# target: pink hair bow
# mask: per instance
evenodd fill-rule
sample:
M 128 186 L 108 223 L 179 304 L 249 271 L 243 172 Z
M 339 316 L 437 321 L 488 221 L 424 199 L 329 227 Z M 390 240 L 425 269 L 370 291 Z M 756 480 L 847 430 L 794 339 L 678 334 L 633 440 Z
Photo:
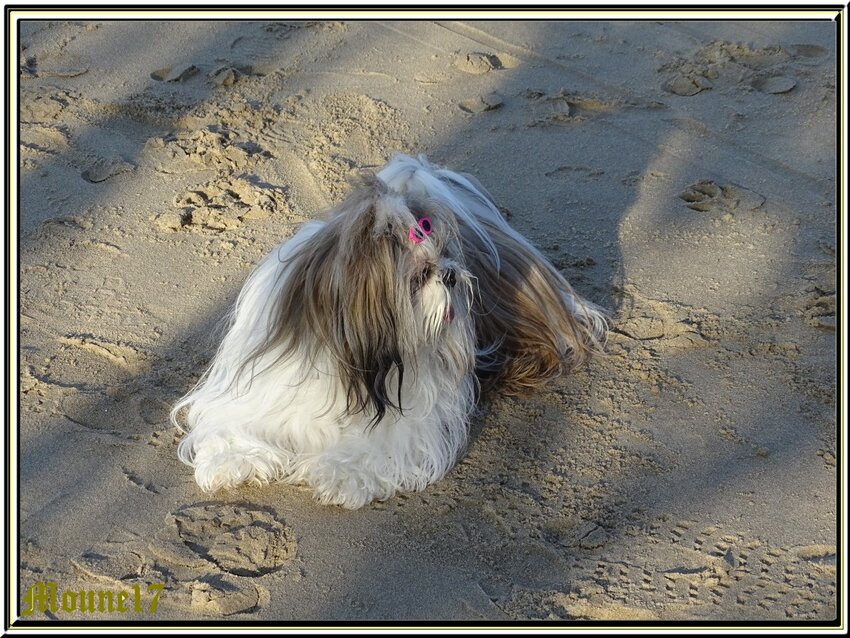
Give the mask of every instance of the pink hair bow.
M 414 244 L 418 244 L 422 242 L 426 236 L 429 236 L 432 232 L 432 225 L 430 219 L 427 217 L 423 217 L 417 221 L 417 225 L 410 228 L 409 233 L 409 238 Z

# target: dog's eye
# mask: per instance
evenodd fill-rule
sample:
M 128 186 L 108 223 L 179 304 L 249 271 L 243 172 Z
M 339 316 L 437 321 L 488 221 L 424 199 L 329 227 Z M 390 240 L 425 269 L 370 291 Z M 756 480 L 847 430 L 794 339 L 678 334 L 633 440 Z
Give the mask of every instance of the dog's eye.
M 430 264 L 426 264 L 413 276 L 411 284 L 412 291 L 415 292 L 423 286 L 424 286 L 433 273 L 433 266 Z

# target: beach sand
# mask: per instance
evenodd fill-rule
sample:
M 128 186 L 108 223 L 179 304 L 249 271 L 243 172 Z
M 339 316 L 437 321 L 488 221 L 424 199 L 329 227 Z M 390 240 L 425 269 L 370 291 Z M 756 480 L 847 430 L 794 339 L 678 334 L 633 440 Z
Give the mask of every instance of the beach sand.
M 832 22 L 261 22 L 53 22 L 22 23 L 20 87 L 20 595 L 36 582 L 56 582 L 60 591 L 121 590 L 164 584 L 156 613 L 48 613 L 62 619 L 251 621 L 370 620 L 544 621 L 549 620 L 830 620 L 836 615 L 836 30 Z M 277 485 L 203 494 L 175 453 L 180 434 L 168 424 L 168 408 L 199 378 L 216 347 L 217 328 L 253 265 L 270 249 L 342 197 L 352 173 L 380 166 L 396 151 L 419 154 L 480 179 L 514 226 L 542 250 L 583 295 L 611 311 L 610 354 L 524 398 L 491 397 L 473 421 L 468 451 L 447 477 L 420 493 L 403 494 L 356 511 L 318 505 L 304 487 Z

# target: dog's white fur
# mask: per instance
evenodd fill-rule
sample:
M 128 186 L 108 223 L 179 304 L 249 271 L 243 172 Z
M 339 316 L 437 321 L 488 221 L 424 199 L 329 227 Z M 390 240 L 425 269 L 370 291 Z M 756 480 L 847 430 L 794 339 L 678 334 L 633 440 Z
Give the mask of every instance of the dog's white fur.
M 354 508 L 403 490 L 421 490 L 441 477 L 453 466 L 465 445 L 477 388 L 476 369 L 500 348 L 500 340 L 482 344 L 475 322 L 486 321 L 474 306 L 479 274 L 468 270 L 469 250 L 476 251 L 476 260 L 497 273 L 502 267 L 497 229 L 550 270 L 546 277 L 559 277 L 540 254 L 504 221 L 484 189 L 467 177 L 430 165 L 426 160 L 397 155 L 377 176 L 376 182 L 332 211 L 327 221 L 311 221 L 262 260 L 246 282 L 230 315 L 228 330 L 210 366 L 199 382 L 171 411 L 175 426 L 183 409 L 188 432 L 178 446 L 179 458 L 194 466 L 197 483 L 205 492 L 249 482 L 283 481 L 309 484 L 320 502 Z M 606 331 L 600 310 L 574 296 L 565 281 L 558 312 L 568 312 L 585 333 L 588 349 L 598 349 Z M 431 218 L 435 229 L 418 244 L 407 236 L 423 213 Z M 550 341 L 566 357 L 572 342 L 559 334 Z

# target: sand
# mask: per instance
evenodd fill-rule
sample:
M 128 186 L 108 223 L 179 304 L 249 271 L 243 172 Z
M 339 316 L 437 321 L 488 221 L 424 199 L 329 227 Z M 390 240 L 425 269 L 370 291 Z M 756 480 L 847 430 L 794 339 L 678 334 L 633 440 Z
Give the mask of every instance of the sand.
M 122 590 L 164 584 L 156 613 L 47 613 L 61 619 L 253 621 L 334 620 L 580 621 L 585 620 L 830 620 L 836 616 L 836 118 L 835 31 L 831 22 L 137 22 L 55 21 L 22 24 L 20 102 L 20 594 L 36 582 L 53 581 L 63 590 Z M 480 406 L 467 453 L 450 474 L 428 489 L 354 511 L 317 505 L 304 487 L 275 485 L 204 495 L 175 454 L 179 433 L 168 424 L 167 409 L 201 375 L 216 345 L 216 329 L 253 265 L 271 248 L 341 197 L 353 172 L 380 166 L 396 151 L 415 153 L 479 177 L 514 225 L 549 257 L 582 294 L 610 310 L 613 328 L 606 357 L 523 398 L 494 397 Z

